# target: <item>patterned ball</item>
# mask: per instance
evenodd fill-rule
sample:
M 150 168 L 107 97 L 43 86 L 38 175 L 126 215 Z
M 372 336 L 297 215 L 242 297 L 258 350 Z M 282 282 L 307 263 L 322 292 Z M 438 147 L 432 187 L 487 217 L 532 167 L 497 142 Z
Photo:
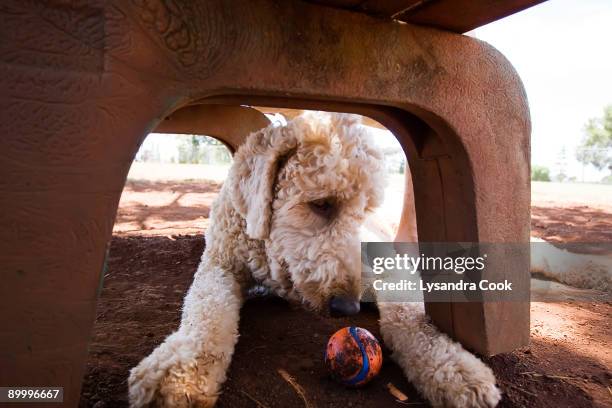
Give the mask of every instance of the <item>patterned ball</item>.
M 368 330 L 357 327 L 346 327 L 339 330 L 331 336 L 328 342 L 325 355 L 325 363 L 333 378 L 345 385 L 357 387 L 365 384 L 377 375 L 381 368 L 383 359 L 382 352 L 379 342 Z

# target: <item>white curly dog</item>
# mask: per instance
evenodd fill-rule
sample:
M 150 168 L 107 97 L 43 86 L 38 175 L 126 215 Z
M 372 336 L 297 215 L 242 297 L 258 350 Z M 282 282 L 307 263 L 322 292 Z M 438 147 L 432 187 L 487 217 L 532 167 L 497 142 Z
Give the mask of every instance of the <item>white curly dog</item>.
M 213 207 L 206 247 L 192 284 L 185 298 L 180 327 L 131 371 L 129 378 L 129 395 L 131 406 L 138 407 L 153 404 L 166 407 L 212 407 L 217 400 L 238 338 L 239 311 L 249 288 L 255 285 L 264 285 L 277 295 L 323 313 L 347 315 L 359 312 L 361 268 L 359 229 L 367 215 L 382 202 L 384 185 L 382 154 L 374 145 L 367 131 L 355 115 L 315 113 L 302 115 L 284 126 L 271 126 L 248 136 L 243 146 L 236 152 L 232 168 Z M 494 407 L 501 398 L 493 373 L 484 363 L 434 327 L 423 312 L 422 303 L 379 303 L 381 332 L 385 343 L 393 352 L 393 358 L 403 369 L 409 381 L 435 406 L 470 407 Z

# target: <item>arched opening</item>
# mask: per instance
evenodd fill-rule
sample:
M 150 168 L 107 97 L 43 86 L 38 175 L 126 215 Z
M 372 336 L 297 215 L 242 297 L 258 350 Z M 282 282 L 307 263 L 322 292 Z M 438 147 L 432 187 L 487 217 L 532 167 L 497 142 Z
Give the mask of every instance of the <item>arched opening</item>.
M 219 95 L 198 100 L 175 111 L 159 124 L 157 128 L 170 132 L 212 134 L 234 149 L 243 141 L 248 129 L 258 129 L 266 120 L 258 108 L 299 110 L 306 109 L 356 113 L 367 117 L 385 127 L 397 138 L 407 156 L 411 177 L 405 179 L 403 207 L 395 239 L 399 241 L 414 241 L 417 235 L 422 242 L 478 242 L 485 236 L 494 241 L 514 232 L 512 228 L 522 228 L 522 224 L 511 224 L 510 230 L 499 230 L 481 220 L 495 216 L 482 211 L 479 223 L 477 211 L 484 208 L 478 205 L 473 158 L 468 157 L 465 144 L 444 120 L 432 113 L 414 106 L 397 107 L 338 101 L 240 95 Z M 494 354 L 524 340 L 525 331 L 515 330 L 516 338 L 504 334 L 497 339 L 480 335 L 487 327 L 502 326 L 513 319 L 487 319 L 487 309 L 497 308 L 495 313 L 510 316 L 524 315 L 525 305 L 519 307 L 497 306 L 478 303 L 429 302 L 425 296 L 426 310 L 440 329 L 471 348 L 486 354 Z M 496 264 L 486 272 L 489 279 L 502 279 L 515 273 L 515 264 Z M 250 115 L 242 121 L 239 115 Z M 523 319 L 521 324 L 526 326 L 527 320 Z
M 213 120 L 203 121 L 201 126 L 170 127 L 167 123 L 178 123 L 177 116 L 172 115 L 144 139 L 131 167 L 118 209 L 103 290 L 98 303 L 98 317 L 94 328 L 83 386 L 83 396 L 90 404 L 102 400 L 115 403 L 117 396 L 124 396 L 126 372 L 177 327 L 183 297 L 191 282 L 204 246 L 209 218 L 208 211 L 219 190 L 228 166 L 227 160 L 215 161 L 202 154 L 206 150 L 230 151 L 238 147 L 241 140 L 233 137 L 235 126 L 245 129 L 236 116 L 225 127 Z M 377 240 L 392 240 L 399 229 L 404 201 L 405 177 L 410 177 L 402 148 L 396 138 L 377 121 L 364 117 L 363 122 L 375 135 L 375 141 L 386 153 L 388 185 L 383 206 L 367 221 Z M 251 328 L 243 331 L 244 340 L 239 345 L 237 362 L 259 361 L 249 349 L 262 346 L 257 340 L 275 329 L 264 325 L 265 319 L 258 315 L 262 310 L 282 320 L 296 318 L 286 305 L 268 302 L 245 308 L 245 321 L 258 321 Z M 276 108 L 233 106 L 227 109 L 257 118 L 254 127 L 269 123 L 274 115 L 282 115 L 284 120 L 289 120 L 302 111 Z M 299 320 L 309 319 L 303 330 L 313 331 L 323 342 L 326 335 L 321 319 L 313 319 L 303 310 L 296 315 Z M 377 323 L 377 312 L 371 308 L 364 313 L 362 325 Z M 265 347 L 284 347 L 287 338 L 274 339 Z M 181 152 L 181 146 L 193 147 L 193 138 L 199 140 L 198 149 Z M 294 336 L 300 329 L 290 325 L 282 330 Z M 206 104 L 188 110 L 206 115 Z M 225 118 L 223 106 L 214 106 L 214 112 Z M 309 354 L 315 346 L 309 343 L 302 353 Z M 228 149 L 220 146 L 211 140 L 223 140 Z M 230 381 L 227 387 L 235 387 L 236 383 Z M 194 133 L 214 136 L 205 138 Z M 237 393 L 225 392 L 225 396 Z
M 161 135 L 166 135 L 168 141 L 180 134 L 193 138 L 195 134 L 208 135 L 226 146 L 232 154 L 248 134 L 266 126 L 273 120 L 273 115 L 279 115 L 286 120 L 290 120 L 301 113 L 303 109 L 253 105 L 223 105 L 214 103 L 190 105 L 179 109 L 163 119 L 143 143 L 128 176 L 128 189 L 135 178 L 139 179 L 139 173 L 155 181 L 155 173 L 162 171 L 154 166 L 140 165 L 139 161 L 146 155 L 156 155 L 146 149 L 154 137 L 161 141 L 165 138 Z M 417 161 L 416 150 L 407 148 L 407 132 L 401 133 L 401 129 L 387 116 L 379 115 L 396 126 L 396 136 L 379 121 L 367 116 L 372 110 L 338 104 L 321 105 L 329 111 L 346 111 L 362 114 L 363 125 L 369 128 L 374 135 L 375 142 L 381 146 L 385 152 L 385 164 L 390 177 L 389 182 L 391 186 L 387 191 L 384 208 L 379 212 L 379 221 L 373 220 L 368 224 L 373 231 L 379 229 L 381 233 L 375 238 L 382 241 L 399 241 L 416 242 L 417 236 L 413 183 L 409 163 L 406 159 L 406 151 L 411 152 Z M 165 166 L 163 179 L 198 178 L 202 179 L 206 173 L 206 180 L 222 181 L 218 169 L 200 167 L 198 176 L 190 176 L 184 165 L 181 173 L 174 176 L 172 166 Z M 164 161 L 181 162 L 176 150 L 174 156 Z M 305 107 L 312 108 L 318 106 L 313 103 L 304 103 Z M 121 221 L 121 209 L 117 220 Z M 178 150 L 175 145 L 172 149 Z

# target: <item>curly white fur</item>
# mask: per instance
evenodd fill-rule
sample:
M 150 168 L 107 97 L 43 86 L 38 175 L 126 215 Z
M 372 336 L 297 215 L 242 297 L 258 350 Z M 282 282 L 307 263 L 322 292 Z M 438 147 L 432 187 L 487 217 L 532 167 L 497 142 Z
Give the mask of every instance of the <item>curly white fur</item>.
M 551 244 L 539 238 L 532 237 L 530 241 L 538 244 L 532 245 L 531 256 L 531 272 L 536 272 L 558 281 L 575 287 L 589 289 L 595 289 L 608 292 L 612 292 L 612 257 L 603 255 L 593 255 L 572 253 L 558 248 Z
M 130 372 L 129 395 L 132 407 L 140 407 L 153 402 L 160 406 L 212 406 L 216 401 L 238 337 L 239 310 L 248 289 L 254 285 L 264 285 L 277 295 L 324 313 L 332 296 L 341 296 L 359 300 L 361 279 L 359 229 L 370 212 L 382 202 L 384 182 L 381 152 L 373 146 L 369 134 L 354 115 L 317 113 L 304 115 L 281 127 L 272 126 L 250 135 L 236 154 L 230 173 L 212 209 L 210 226 L 207 232 L 207 245 L 193 283 L 185 299 L 180 328 Z M 494 407 L 501 397 L 490 369 L 428 323 L 422 309 L 410 304 L 381 304 L 381 330 L 396 359 L 412 382 L 434 405 Z

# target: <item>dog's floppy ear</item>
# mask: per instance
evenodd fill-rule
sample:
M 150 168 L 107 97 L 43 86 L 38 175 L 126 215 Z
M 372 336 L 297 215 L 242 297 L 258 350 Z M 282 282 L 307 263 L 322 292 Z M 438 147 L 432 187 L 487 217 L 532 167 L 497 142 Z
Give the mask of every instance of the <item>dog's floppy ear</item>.
M 280 162 L 291 152 L 295 150 L 297 141 L 292 130 L 288 127 L 275 127 L 271 125 L 266 128 L 248 136 L 244 144 L 238 150 L 235 155 L 230 181 L 233 191 L 232 196 L 235 209 L 246 221 L 246 232 L 251 239 L 266 239 L 269 234 L 272 211 L 271 207 L 274 193 L 274 186 Z

